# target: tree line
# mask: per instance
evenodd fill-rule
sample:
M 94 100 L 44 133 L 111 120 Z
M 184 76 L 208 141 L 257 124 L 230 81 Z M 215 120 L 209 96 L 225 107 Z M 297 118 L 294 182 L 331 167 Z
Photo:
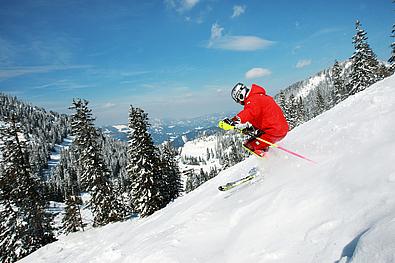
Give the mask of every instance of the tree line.
M 395 72 L 395 41 L 391 45 L 391 57 L 388 59 L 389 65 L 378 61 L 377 57 L 368 42 L 367 32 L 362 27 L 361 22 L 357 20 L 355 24 L 356 33 L 353 37 L 352 42 L 354 46 L 354 52 L 348 61 L 350 68 L 347 73 L 345 66 L 348 63 L 343 63 L 343 65 L 336 60 L 330 71 L 331 75 L 331 89 L 329 96 L 325 97 L 322 90 L 318 88 L 314 91 L 315 95 L 313 101 L 306 101 L 301 97 L 296 97 L 292 94 L 287 98 L 284 91 L 279 92 L 277 100 L 285 115 L 291 129 L 319 115 L 344 100 L 348 97 L 364 90 L 371 85 L 391 75 Z M 393 25 L 392 33 L 391 37 L 395 37 L 395 25 Z M 314 106 L 308 109 L 307 104 L 311 104 Z
M 0 129 L 0 195 L 0 258 L 2 262 L 14 262 L 41 247 L 55 240 L 53 225 L 53 215 L 47 211 L 49 201 L 53 196 L 65 202 L 65 213 L 62 223 L 62 231 L 66 234 L 85 229 L 81 214 L 81 193 L 88 193 L 90 198 L 86 206 L 91 209 L 93 216 L 93 227 L 103 226 L 111 222 L 121 221 L 137 215 L 145 217 L 164 207 L 179 196 L 183 190 L 178 166 L 175 158 L 176 152 L 169 143 L 156 147 L 148 131 L 148 115 L 140 108 L 130 107 L 129 118 L 129 143 L 124 147 L 105 137 L 94 125 L 94 118 L 86 100 L 74 99 L 71 108 L 74 112 L 69 119 L 70 131 L 74 139 L 70 148 L 62 152 L 60 161 L 52 177 L 46 180 L 34 166 L 31 156 L 40 141 L 34 140 L 19 114 L 12 112 L 2 118 Z M 108 147 L 107 140 L 111 141 L 112 147 Z M 122 158 L 116 159 L 120 154 Z
M 33 171 L 43 177 L 44 177 L 44 172 L 48 167 L 48 161 L 51 151 L 56 144 L 60 144 L 65 137 L 70 133 L 70 128 L 69 117 L 64 114 L 60 114 L 49 110 L 49 112 L 42 108 L 30 105 L 19 100 L 15 97 L 0 93 L 0 118 L 14 118 L 19 122 L 29 140 L 35 142 L 35 144 L 28 144 L 29 158 Z

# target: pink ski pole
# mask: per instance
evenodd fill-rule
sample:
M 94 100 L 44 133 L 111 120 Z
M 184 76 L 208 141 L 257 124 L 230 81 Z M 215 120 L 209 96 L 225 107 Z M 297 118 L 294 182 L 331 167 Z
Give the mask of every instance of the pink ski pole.
M 273 147 L 277 148 L 286 152 L 293 155 L 305 160 L 311 162 L 315 164 L 317 164 L 316 162 L 306 157 L 282 147 L 270 142 L 265 140 L 258 137 L 256 137 L 254 138 L 269 145 Z

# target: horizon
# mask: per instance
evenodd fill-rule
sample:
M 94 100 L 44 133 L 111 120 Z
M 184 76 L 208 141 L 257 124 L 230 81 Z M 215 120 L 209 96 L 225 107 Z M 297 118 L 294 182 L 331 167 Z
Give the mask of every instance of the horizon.
M 150 119 L 188 119 L 223 112 L 235 112 L 241 109 L 230 97 L 230 91 L 236 82 L 255 83 L 264 87 L 269 95 L 273 96 L 290 85 L 332 66 L 335 60 L 344 61 L 351 57 L 354 50 L 352 38 L 355 34 L 355 21 L 360 19 L 363 29 L 367 32 L 368 42 L 380 61 L 387 61 L 391 53 L 391 34 L 395 5 L 390 1 L 309 1 L 265 3 L 261 1 L 241 1 L 235 4 L 216 0 L 172 0 L 123 3 L 119 1 L 108 2 L 100 1 L 43 1 L 9 2 L 0 2 L 0 91 L 49 110 L 70 114 L 69 107 L 74 97 L 88 100 L 97 126 L 127 123 L 129 105 L 141 107 L 148 113 Z

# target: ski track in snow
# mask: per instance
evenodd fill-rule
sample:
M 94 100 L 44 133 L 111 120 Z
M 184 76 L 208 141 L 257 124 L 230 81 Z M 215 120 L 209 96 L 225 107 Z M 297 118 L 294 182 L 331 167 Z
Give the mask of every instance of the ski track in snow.
M 139 262 L 184 263 L 297 262 L 328 262 L 332 263 L 395 262 L 395 167 L 392 162 L 395 158 L 395 75 L 378 83 L 368 89 L 349 98 L 332 109 L 295 129 L 279 144 L 315 160 L 318 164 L 314 165 L 275 149 L 271 150 L 266 159 L 260 160 L 252 157 L 222 172 L 216 177 L 147 218 L 111 224 L 107 226 L 69 235 L 40 249 L 19 262 Z M 217 186 L 242 177 L 254 166 L 259 167 L 261 174 L 251 182 L 226 192 L 217 191 Z

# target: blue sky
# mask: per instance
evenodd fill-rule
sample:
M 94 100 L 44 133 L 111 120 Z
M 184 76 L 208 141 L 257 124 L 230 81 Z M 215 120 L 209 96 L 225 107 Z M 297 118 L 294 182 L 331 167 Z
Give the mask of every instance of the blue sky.
M 391 0 L 319 0 L 235 1 L 201 0 L 114 1 L 94 0 L 81 1 L 41 0 L 24 1 L 0 0 L 0 91 L 20 98 L 33 104 L 64 113 L 71 113 L 68 109 L 73 98 L 80 97 L 89 100 L 98 125 L 126 123 L 129 105 L 139 106 L 146 110 L 151 118 L 190 118 L 216 112 L 240 110 L 229 95 L 234 83 L 241 82 L 248 84 L 256 83 L 265 87 L 270 95 L 333 64 L 335 59 L 342 61 L 350 57 L 353 51 L 352 37 L 355 33 L 355 20 L 359 19 L 368 35 L 368 41 L 379 59 L 386 60 L 390 57 L 391 31 L 394 22 L 395 6 Z

